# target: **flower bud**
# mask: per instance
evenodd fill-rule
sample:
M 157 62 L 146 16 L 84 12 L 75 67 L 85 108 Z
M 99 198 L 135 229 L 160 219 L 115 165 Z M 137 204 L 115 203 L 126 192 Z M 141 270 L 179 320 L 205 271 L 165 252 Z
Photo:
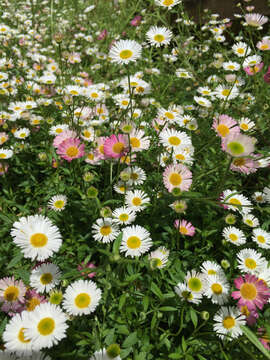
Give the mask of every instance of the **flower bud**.
M 109 358 L 113 359 L 120 355 L 120 350 L 121 350 L 119 345 L 117 344 L 111 344 L 106 350 L 106 352 Z
M 100 216 L 104 218 L 111 217 L 112 215 L 112 211 L 110 207 L 107 206 L 100 209 Z
M 224 267 L 222 268 L 226 270 L 227 269 L 230 267 L 230 262 L 229 264 L 228 260 L 224 259 L 221 261 L 221 266 Z
M 200 314 L 201 318 L 206 321 L 209 319 L 209 312 L 207 311 L 202 311 Z
M 96 188 L 92 186 L 88 188 L 87 192 L 87 196 L 90 198 L 97 198 L 98 194 L 98 189 L 96 189 Z
M 225 222 L 230 225 L 231 225 L 235 224 L 236 220 L 236 216 L 233 214 L 228 214 L 225 218 Z

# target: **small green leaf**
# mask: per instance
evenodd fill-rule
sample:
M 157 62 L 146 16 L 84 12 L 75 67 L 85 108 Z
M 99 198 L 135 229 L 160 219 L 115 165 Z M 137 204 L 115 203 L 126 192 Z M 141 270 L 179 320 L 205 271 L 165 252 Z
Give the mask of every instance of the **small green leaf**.
M 186 352 L 187 346 L 187 344 L 185 340 L 184 336 L 182 336 L 182 348 L 184 352 Z
M 148 296 L 144 296 L 142 303 L 143 305 L 144 312 L 146 312 L 148 308 L 149 304 L 149 297 Z
M 194 328 L 196 328 L 198 323 L 198 318 L 196 313 L 194 309 L 192 307 L 190 310 L 190 314 L 192 322 L 194 326 Z
M 152 281 L 150 288 L 151 291 L 161 300 L 163 300 L 163 296 L 161 291 L 158 286 L 154 283 Z
M 158 309 L 161 311 L 177 311 L 177 308 L 169 306 L 164 306 Z
M 6 268 L 9 269 L 13 267 L 18 263 L 20 262 L 23 257 L 23 254 L 20 250 L 17 255 L 14 257 L 13 258 L 9 263 Z
M 127 348 L 133 346 L 137 341 L 137 333 L 136 331 L 132 333 L 126 338 L 126 339 L 123 344 L 122 343 L 123 348 Z
M 184 356 L 182 354 L 178 353 L 171 353 L 170 355 L 169 353 L 169 358 L 172 359 L 180 359 Z

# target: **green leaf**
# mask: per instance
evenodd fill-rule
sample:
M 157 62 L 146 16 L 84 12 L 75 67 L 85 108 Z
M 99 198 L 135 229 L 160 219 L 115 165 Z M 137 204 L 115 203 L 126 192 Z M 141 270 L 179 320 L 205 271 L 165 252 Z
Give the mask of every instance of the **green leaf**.
M 122 345 L 125 349 L 126 348 L 133 346 L 137 341 L 137 331 L 136 331 L 132 333 L 131 333 L 126 339 Z
M 105 339 L 105 344 L 108 346 L 114 342 L 114 336 L 115 330 L 114 328 L 110 330 Z
M 120 245 L 122 240 L 123 234 L 124 233 L 120 233 L 115 240 L 113 244 L 113 254 L 118 254 L 119 252 Z
M 161 300 L 163 300 L 163 296 L 161 291 L 158 286 L 154 283 L 152 281 L 150 288 L 151 291 Z
M 192 322 L 194 326 L 194 328 L 196 328 L 198 323 L 198 318 L 196 313 L 194 309 L 192 307 L 190 310 L 190 314 Z
M 7 269 L 9 269 L 13 267 L 18 263 L 20 262 L 23 257 L 23 254 L 20 250 L 17 255 L 14 257 L 13 258 L 9 263 L 6 268 Z
M 125 293 L 121 295 L 119 301 L 119 307 L 118 305 L 119 311 L 121 311 L 126 301 L 126 295 Z
M 161 311 L 177 311 L 177 308 L 169 306 L 164 306 L 158 309 Z
M 172 359 L 181 359 L 183 355 L 179 353 L 171 353 L 170 355 L 169 353 L 169 358 Z
M 240 327 L 243 332 L 249 340 L 254 345 L 261 351 L 261 353 L 265 355 L 267 359 L 270 359 L 270 352 L 266 350 L 255 334 L 247 327 L 242 325 L 240 325 Z
M 184 336 L 182 336 L 182 342 L 181 340 L 182 344 L 182 348 L 184 352 L 186 352 L 187 346 L 187 344 L 185 340 Z
M 120 334 L 127 335 L 129 334 L 129 331 L 126 325 L 119 325 L 117 328 L 117 332 Z
M 144 312 L 146 312 L 148 308 L 149 304 L 149 297 L 148 296 L 144 296 L 142 303 L 143 305 Z
M 4 319 L 1 323 L 0 326 L 0 338 L 2 336 L 2 332 L 3 333 L 5 328 L 8 321 L 8 318 L 7 317 L 5 318 Z

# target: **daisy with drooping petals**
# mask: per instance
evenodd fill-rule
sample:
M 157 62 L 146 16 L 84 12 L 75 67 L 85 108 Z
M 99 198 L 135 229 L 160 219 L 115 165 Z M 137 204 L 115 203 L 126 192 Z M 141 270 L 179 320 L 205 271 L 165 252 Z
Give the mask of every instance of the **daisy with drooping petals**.
M 190 236 L 194 236 L 195 232 L 195 227 L 189 222 L 183 219 L 180 222 L 177 218 L 174 223 L 175 228 L 183 235 Z
M 103 349 L 95 352 L 91 358 L 88 360 L 121 360 L 120 356 L 116 355 L 120 353 L 120 349 L 119 345 L 115 344 L 111 344 L 107 349 Z M 116 347 L 116 349 L 114 348 L 113 350 L 113 347 Z
M 250 13 L 245 15 L 245 19 L 247 24 L 254 27 L 261 27 L 263 25 L 268 22 L 268 17 L 262 15 L 257 13 Z
M 130 62 L 135 62 L 141 55 L 142 48 L 140 44 L 133 40 L 120 40 L 113 44 L 113 45 L 110 50 L 109 55 L 111 59 L 111 61 L 117 63 L 121 65 L 123 64 L 127 64 Z
M 211 299 L 212 303 L 216 304 L 223 305 L 227 303 L 229 298 L 229 293 L 230 287 L 227 281 L 223 277 L 222 279 L 216 276 L 212 276 L 207 278 L 206 285 L 206 289 L 204 293 L 205 296 Z
M 131 223 L 135 220 L 136 216 L 136 214 L 132 209 L 124 207 L 120 207 L 122 208 L 118 208 L 113 211 L 112 215 L 114 218 L 115 223 L 119 225 L 127 225 Z
M 252 240 L 255 241 L 260 248 L 269 249 L 270 247 L 270 233 L 260 228 L 256 228 L 258 229 L 254 229 L 253 232 Z
M 163 182 L 165 186 L 169 192 L 172 192 L 174 188 L 178 188 L 182 191 L 188 191 L 192 183 L 192 174 L 191 172 L 185 165 L 181 164 L 176 164 L 174 165 L 170 165 L 167 167 L 163 173 Z
M 186 301 L 191 303 L 198 304 L 202 301 L 202 294 L 200 293 L 192 292 L 188 286 L 184 283 L 178 283 L 174 288 L 175 291 L 178 296 L 182 299 Z
M 239 325 L 245 325 L 246 322 L 245 317 L 238 308 L 229 307 L 229 308 L 225 307 L 221 307 L 214 317 L 215 324 L 214 325 L 214 331 L 216 331 L 218 337 L 224 340 L 225 339 L 230 341 L 242 335 L 242 331 Z
M 144 192 L 140 190 L 135 190 L 133 191 L 127 191 L 126 193 L 125 202 L 126 206 L 130 208 L 134 211 L 137 212 L 137 211 L 141 211 L 145 208 L 148 203 L 150 203 L 150 199 L 145 192 Z
M 75 159 L 80 158 L 85 155 L 84 150 L 85 145 L 80 143 L 80 140 L 77 138 L 70 138 L 61 142 L 56 151 L 58 155 L 62 158 L 70 162 Z
M 98 219 L 96 220 L 96 224 L 93 224 L 92 229 L 93 236 L 95 240 L 100 242 L 107 243 L 112 242 L 119 234 L 119 230 L 117 224 L 112 219 L 108 218 L 104 219 Z
M 66 290 L 64 296 L 63 306 L 67 312 L 71 315 L 79 316 L 83 315 L 87 315 L 91 313 L 95 310 L 98 305 L 100 301 L 102 292 L 96 285 L 93 281 L 89 280 L 78 280 L 69 285 Z
M 237 254 L 238 267 L 241 271 L 241 272 L 245 273 L 258 274 L 256 273 L 263 271 L 266 267 L 267 269 L 267 262 L 265 258 L 259 253 L 254 250 L 249 248 L 246 248 L 242 250 Z
M 42 215 L 35 215 L 33 216 L 23 217 L 21 218 L 13 224 L 13 228 L 11 230 L 11 235 L 15 244 L 18 245 L 26 258 L 30 258 L 33 260 L 37 260 L 42 261 L 53 255 L 53 253 L 58 251 L 62 244 L 62 238 L 60 233 L 57 227 L 47 218 Z
M 239 246 L 245 243 L 246 242 L 246 238 L 243 232 L 235 227 L 233 227 L 229 226 L 229 227 L 224 228 L 222 234 L 224 236 L 225 240 L 232 243 L 237 246 Z
M 224 138 L 233 133 L 239 133 L 240 131 L 238 124 L 234 119 L 226 115 L 223 114 L 218 117 L 219 118 L 214 118 L 214 121 L 212 127 L 216 132 L 219 137 Z
M 59 267 L 56 265 L 52 263 L 44 263 L 39 266 L 35 267 L 32 271 L 30 277 L 30 285 L 39 292 L 48 292 L 57 285 L 59 284 L 60 280 L 61 273 Z
M 234 291 L 231 295 L 234 299 L 238 299 L 238 306 L 247 306 L 248 310 L 256 310 L 256 306 L 257 307 L 262 310 L 263 306 L 267 303 L 270 296 L 270 290 L 265 284 L 263 280 L 259 280 L 256 275 L 247 274 L 243 277 L 240 277 L 234 280 L 235 287 L 240 291 Z
M 105 140 L 104 143 L 104 148 L 103 146 L 105 156 L 109 158 L 119 158 L 126 154 L 127 153 L 129 148 L 128 141 L 128 137 L 125 135 L 120 134 L 118 135 L 112 135 Z
M 133 225 L 127 227 L 123 229 L 123 236 L 122 241 L 120 247 L 120 252 L 124 252 L 126 257 L 127 256 L 136 257 L 141 255 L 148 251 L 152 245 L 153 243 L 150 237 L 150 233 L 144 228 L 138 225 Z
M 50 348 L 54 345 L 59 343 L 59 341 L 66 337 L 66 329 L 69 327 L 66 323 L 66 316 L 64 312 L 58 306 L 48 303 L 43 303 L 36 307 L 34 311 L 28 313 L 29 315 L 25 321 L 24 328 L 24 335 L 26 339 L 31 339 L 32 345 L 32 349 L 35 351 L 45 348 Z
M 0 359 L 3 360 L 17 360 L 17 356 L 14 356 L 16 355 L 11 353 L 7 350 L 4 351 L 0 350 Z
M 150 261 L 150 265 L 152 269 L 165 267 L 168 261 L 169 251 L 164 247 L 159 247 L 159 248 L 149 254 L 148 259 Z
M 48 203 L 48 207 L 53 210 L 56 211 L 60 212 L 60 211 L 64 210 L 65 206 L 67 202 L 67 197 L 64 195 L 55 195 L 50 199 Z
M 0 303 L 3 303 L 2 306 L 1 310 L 5 312 L 11 312 L 9 313 L 15 312 L 21 308 L 23 303 L 24 303 L 24 296 L 26 292 L 26 288 L 24 284 L 21 280 L 15 280 L 14 277 L 5 277 L 7 278 L 0 279 Z
M 174 6 L 182 2 L 180 1 L 182 0 L 155 0 L 155 3 L 160 6 L 163 7 L 170 9 Z
M 162 27 L 152 26 L 146 34 L 146 37 L 150 44 L 156 47 L 159 47 L 163 45 L 167 45 L 169 44 L 173 34 L 172 33 L 170 30 L 164 27 Z
M 12 353 L 15 352 L 17 356 L 26 356 L 32 354 L 32 344 L 30 339 L 25 337 L 25 332 L 24 334 L 25 326 L 25 321 L 28 316 L 28 312 L 24 311 L 20 314 L 17 314 L 11 318 L 9 322 L 6 326 L 5 330 L 3 333 L 3 339 L 5 344 L 5 348 Z M 1 356 L 0 357 L 2 360 Z
M 194 96 L 194 101 L 195 99 L 196 103 L 204 107 L 209 108 L 212 106 L 212 103 L 207 99 L 203 97 Z

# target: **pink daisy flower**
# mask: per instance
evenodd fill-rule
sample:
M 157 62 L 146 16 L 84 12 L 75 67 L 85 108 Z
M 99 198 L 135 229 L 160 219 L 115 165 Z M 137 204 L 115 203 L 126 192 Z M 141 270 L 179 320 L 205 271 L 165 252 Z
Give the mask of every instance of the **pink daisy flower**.
M 250 155 L 254 150 L 254 143 L 252 138 L 246 135 L 239 134 L 235 133 L 233 133 L 224 138 L 221 145 L 223 150 L 228 153 L 233 157 L 245 157 Z
M 256 310 L 256 305 L 260 310 L 267 303 L 270 296 L 270 290 L 265 284 L 263 280 L 259 280 L 255 275 L 249 274 L 245 274 L 244 278 L 241 276 L 234 280 L 234 284 L 239 291 L 234 291 L 231 295 L 234 299 L 238 299 L 238 306 L 247 306 L 248 310 Z
M 256 172 L 259 166 L 259 164 L 255 161 L 249 158 L 241 157 L 237 157 L 239 158 L 234 158 L 234 159 L 231 164 L 230 169 L 233 171 L 239 172 L 241 173 L 248 174 Z
M 261 71 L 264 65 L 264 64 L 262 61 L 260 64 L 256 64 L 256 65 L 251 67 L 251 66 L 244 67 L 244 71 L 249 75 L 252 76 Z
M 214 121 L 212 127 L 216 132 L 218 136 L 224 138 L 231 134 L 236 133 L 240 133 L 240 128 L 235 120 L 229 116 L 223 114 L 218 117 L 219 118 L 214 118 Z
M 270 39 L 266 38 L 264 38 L 256 44 L 256 47 L 261 50 L 263 51 L 270 50 Z
M 117 135 L 117 136 L 113 134 L 105 140 L 104 145 L 104 154 L 109 158 L 120 158 L 128 152 L 129 145 L 128 143 L 128 139 L 127 135 L 123 135 L 121 134 Z
M 81 264 L 79 264 L 77 268 L 80 272 L 82 276 L 91 278 L 95 277 L 96 273 L 96 272 L 85 273 L 83 270 L 89 268 L 89 269 L 93 268 L 97 268 L 96 267 L 93 263 L 86 263 L 86 265 L 83 261 Z
M 24 296 L 26 292 L 26 288 L 24 284 L 21 280 L 15 280 L 14 277 L 7 277 L 0 280 L 0 303 L 3 303 L 1 309 L 3 311 L 8 313 L 11 312 L 11 313 L 15 312 L 15 313 L 20 311 L 22 304 L 24 304 Z
M 130 25 L 132 26 L 136 26 L 140 25 L 142 18 L 142 16 L 138 15 L 136 16 L 130 21 Z
M 255 310 L 248 310 L 247 306 L 240 306 L 238 305 L 239 310 L 243 313 L 242 314 L 246 316 L 246 321 L 249 326 L 251 326 L 255 324 L 256 323 L 259 316 L 258 312 Z
M 56 148 L 58 148 L 61 143 L 65 140 L 71 138 L 76 138 L 76 133 L 74 131 L 70 130 L 66 130 L 56 136 L 53 142 L 53 146 Z
M 81 157 L 85 155 L 84 150 L 85 145 L 80 143 L 80 140 L 76 138 L 69 138 L 61 142 L 57 149 L 57 154 L 61 156 L 61 157 L 69 162 L 73 160 Z
M 174 188 L 178 188 L 182 191 L 188 191 L 192 183 L 192 174 L 190 170 L 184 165 L 180 164 L 177 164 L 173 165 L 169 165 L 165 170 L 163 174 L 163 182 L 168 191 L 171 192 Z
M 26 293 L 25 297 L 26 299 L 26 308 L 25 310 L 29 311 L 33 311 L 36 307 L 42 303 L 44 303 L 48 302 L 45 296 L 39 294 L 39 293 L 32 289 L 32 290 L 29 289 Z
M 185 220 L 184 219 L 180 221 L 177 218 L 174 223 L 175 228 L 183 235 L 192 236 L 194 236 L 195 232 L 195 227 L 189 222 L 188 222 Z

